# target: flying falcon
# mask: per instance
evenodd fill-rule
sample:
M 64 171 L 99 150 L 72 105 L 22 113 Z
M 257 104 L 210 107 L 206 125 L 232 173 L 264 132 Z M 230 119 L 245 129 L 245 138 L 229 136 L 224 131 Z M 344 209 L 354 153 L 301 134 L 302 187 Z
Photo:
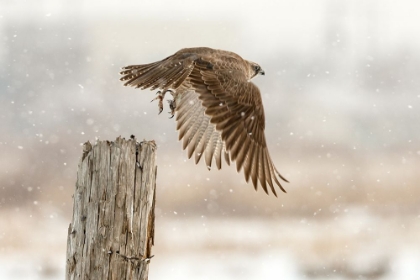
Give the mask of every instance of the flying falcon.
M 214 160 L 218 169 L 222 168 L 222 156 L 229 166 L 231 161 L 235 161 L 238 172 L 243 168 L 246 181 L 251 180 L 256 190 L 259 183 L 268 195 L 267 186 L 277 196 L 274 184 L 285 192 L 279 180 L 287 181 L 276 169 L 269 154 L 264 133 L 265 125 L 265 118 L 261 95 L 257 86 L 249 80 L 260 74 L 265 74 L 261 67 L 256 63 L 246 60 L 232 52 L 202 47 L 198 48 L 185 48 L 160 61 L 148 64 L 127 66 L 122 68 L 120 81 L 125 81 L 125 86 L 152 90 L 159 89 L 157 95 L 159 114 L 163 109 L 163 99 L 166 93 L 170 93 L 174 100 L 168 100 L 172 118 L 176 113 L 177 129 L 179 133 L 179 140 L 183 139 L 183 149 L 187 149 L 189 159 L 194 154 L 196 164 L 203 156 L 209 170 Z

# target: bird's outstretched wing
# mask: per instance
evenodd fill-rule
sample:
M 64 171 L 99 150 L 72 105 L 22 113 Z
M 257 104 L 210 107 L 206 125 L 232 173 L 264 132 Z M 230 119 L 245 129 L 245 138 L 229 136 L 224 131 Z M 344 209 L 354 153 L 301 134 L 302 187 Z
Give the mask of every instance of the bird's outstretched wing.
M 201 64 L 197 64 L 190 76 L 191 82 L 199 96 L 203 106 L 206 108 L 205 112 L 210 118 L 210 122 L 216 126 L 216 130 L 220 131 L 222 139 L 224 143 L 232 161 L 236 161 L 237 170 L 240 171 L 243 167 L 246 181 L 251 179 L 255 188 L 257 188 L 258 181 L 266 193 L 268 184 L 275 195 L 274 182 L 285 192 L 278 178 L 288 182 L 277 170 L 274 165 L 269 154 L 264 133 L 265 123 L 264 113 L 260 91 L 252 82 L 247 81 L 244 74 L 240 70 L 222 69 L 209 69 Z

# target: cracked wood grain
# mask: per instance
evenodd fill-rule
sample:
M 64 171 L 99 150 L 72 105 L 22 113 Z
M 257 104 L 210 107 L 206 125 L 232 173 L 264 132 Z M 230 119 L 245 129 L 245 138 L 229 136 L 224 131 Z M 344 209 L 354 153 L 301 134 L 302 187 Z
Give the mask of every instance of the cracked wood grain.
M 74 200 L 72 221 L 68 229 L 67 248 L 66 279 L 148 279 L 148 268 L 151 257 L 151 248 L 154 243 L 154 215 L 157 166 L 156 165 L 156 144 L 152 141 L 145 141 L 138 143 L 134 137 L 127 140 L 120 137 L 113 141 L 99 141 L 93 146 L 87 141 L 83 147 L 83 152 L 78 169 Z

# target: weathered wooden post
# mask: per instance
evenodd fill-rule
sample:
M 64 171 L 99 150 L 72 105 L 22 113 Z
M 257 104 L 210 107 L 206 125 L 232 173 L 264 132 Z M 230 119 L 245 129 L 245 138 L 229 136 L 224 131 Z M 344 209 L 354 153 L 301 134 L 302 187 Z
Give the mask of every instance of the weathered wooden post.
M 156 146 L 154 141 L 137 143 L 133 135 L 130 139 L 126 140 L 119 137 L 114 142 L 104 141 L 99 141 L 93 146 L 88 142 L 84 144 L 82 157 L 79 165 L 74 199 L 73 218 L 68 230 L 67 249 L 66 279 L 148 279 L 148 265 L 151 257 L 151 250 L 154 240 L 154 217 L 156 178 L 157 169 L 156 164 Z

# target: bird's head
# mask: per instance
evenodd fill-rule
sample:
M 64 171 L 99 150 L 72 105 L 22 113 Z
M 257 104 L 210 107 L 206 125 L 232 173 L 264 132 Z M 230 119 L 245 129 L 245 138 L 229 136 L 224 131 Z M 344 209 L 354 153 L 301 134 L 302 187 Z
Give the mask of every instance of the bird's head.
M 249 66 L 249 74 L 250 78 L 248 79 L 251 79 L 257 75 L 259 74 L 261 75 L 265 75 L 265 73 L 264 71 L 259 64 L 249 61 L 247 61 Z

